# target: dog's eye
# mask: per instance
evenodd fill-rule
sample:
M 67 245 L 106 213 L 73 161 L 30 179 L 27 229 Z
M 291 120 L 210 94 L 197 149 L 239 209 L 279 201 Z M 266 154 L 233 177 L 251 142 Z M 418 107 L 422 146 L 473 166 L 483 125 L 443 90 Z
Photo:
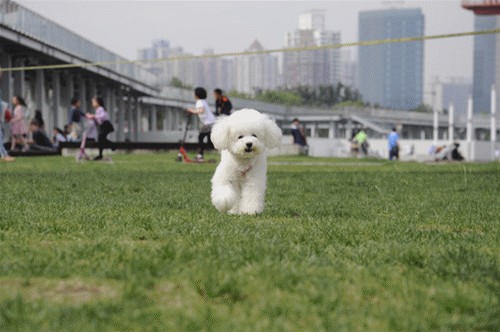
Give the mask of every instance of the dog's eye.
M 258 137 L 254 134 L 251 135 L 256 138 Z
M 238 139 L 242 139 L 243 137 L 244 136 L 239 136 Z

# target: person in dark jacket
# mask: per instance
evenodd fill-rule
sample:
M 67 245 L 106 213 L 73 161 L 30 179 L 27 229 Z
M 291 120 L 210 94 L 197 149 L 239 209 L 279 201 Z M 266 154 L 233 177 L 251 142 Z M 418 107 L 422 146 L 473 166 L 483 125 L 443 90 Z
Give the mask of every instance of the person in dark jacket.
M 53 151 L 54 148 L 49 138 L 42 129 L 41 129 L 37 120 L 33 119 L 30 123 L 29 129 L 32 134 L 32 139 L 29 143 L 30 150 L 35 151 Z
M 307 142 L 306 133 L 303 126 L 301 124 L 299 120 L 300 119 L 295 118 L 292 122 L 291 127 L 291 134 L 293 138 L 293 143 L 297 145 L 299 145 L 299 150 L 300 154 L 307 155 L 308 153 L 308 146 Z
M 80 138 L 82 131 L 82 120 L 85 116 L 85 113 L 81 109 L 81 102 L 79 98 L 73 97 L 71 100 L 71 109 L 69 110 L 68 117 L 69 115 L 68 123 L 70 130 L 69 136 L 72 141 L 76 141 Z
M 232 104 L 228 97 L 223 95 L 223 94 L 222 90 L 217 88 L 214 91 L 216 114 L 218 116 L 224 115 L 229 116 L 231 113 L 232 108 Z
M 37 121 L 39 129 L 43 131 L 45 131 L 45 122 L 44 122 L 41 110 L 37 110 L 36 109 L 34 118 L 33 120 Z

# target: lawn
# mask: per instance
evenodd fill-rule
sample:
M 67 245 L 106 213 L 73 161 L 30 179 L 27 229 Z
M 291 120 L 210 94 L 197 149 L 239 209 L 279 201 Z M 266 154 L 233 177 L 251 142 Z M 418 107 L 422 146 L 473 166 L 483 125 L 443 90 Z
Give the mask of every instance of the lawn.
M 269 167 L 267 205 L 264 214 L 254 217 L 220 215 L 211 205 L 209 198 L 211 177 L 216 164 L 177 164 L 174 154 L 117 155 L 112 163 L 76 163 L 71 157 L 20 158 L 14 163 L 0 163 L 0 330 L 75 331 L 104 330 L 145 330 L 286 331 L 483 330 L 498 331 L 500 326 L 500 168 L 499 163 L 434 165 L 294 157 L 275 157 Z

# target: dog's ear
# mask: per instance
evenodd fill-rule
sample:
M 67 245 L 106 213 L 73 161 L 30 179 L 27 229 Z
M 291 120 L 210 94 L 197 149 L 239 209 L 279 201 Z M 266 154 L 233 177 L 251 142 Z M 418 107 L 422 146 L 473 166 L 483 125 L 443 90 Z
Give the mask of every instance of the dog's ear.
M 215 124 L 212 129 L 210 138 L 214 146 L 217 150 L 224 150 L 228 149 L 229 139 L 229 128 L 228 121 L 229 117 L 225 116 L 219 118 Z
M 265 125 L 265 144 L 268 149 L 271 149 L 276 147 L 280 145 L 281 144 L 282 132 L 275 122 L 275 121 L 266 116 L 264 121 Z

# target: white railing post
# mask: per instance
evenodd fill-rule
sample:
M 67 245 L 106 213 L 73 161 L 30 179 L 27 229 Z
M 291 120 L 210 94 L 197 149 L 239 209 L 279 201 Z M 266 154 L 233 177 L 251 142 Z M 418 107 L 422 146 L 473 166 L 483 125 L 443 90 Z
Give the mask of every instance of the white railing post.
M 448 121 L 448 138 L 450 143 L 453 143 L 454 139 L 454 107 L 452 103 L 451 102 L 448 111 L 449 118 Z
M 437 109 L 434 108 L 433 113 L 433 145 L 436 146 L 437 146 L 438 142 L 438 134 L 439 130 L 438 113 Z
M 466 135 L 468 161 L 473 159 L 472 152 L 473 129 L 472 123 L 473 113 L 473 103 L 472 96 L 469 95 L 468 99 L 467 110 L 467 120 Z
M 490 130 L 491 152 L 491 159 L 494 160 L 496 159 L 495 151 L 496 149 L 496 135 L 497 130 L 496 127 L 496 94 L 495 85 L 492 85 L 491 90 L 491 125 Z

